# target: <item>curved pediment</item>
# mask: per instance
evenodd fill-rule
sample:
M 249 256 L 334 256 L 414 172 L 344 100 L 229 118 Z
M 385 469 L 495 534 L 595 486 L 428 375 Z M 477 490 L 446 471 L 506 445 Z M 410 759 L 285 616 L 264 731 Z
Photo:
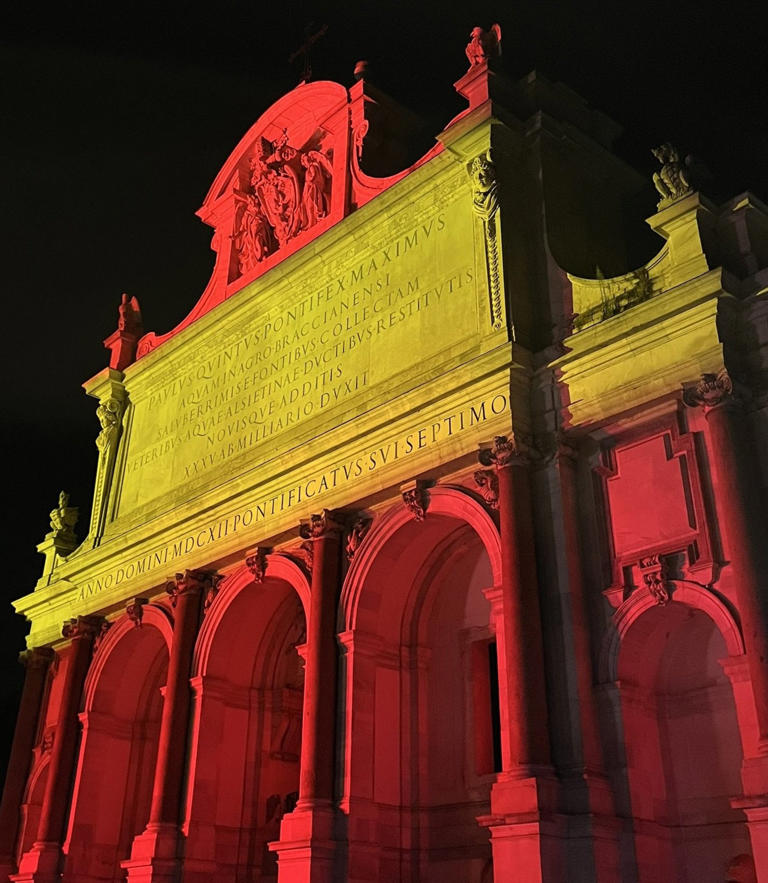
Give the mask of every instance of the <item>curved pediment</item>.
M 344 217 L 348 210 L 349 94 L 343 86 L 328 81 L 300 85 L 271 106 L 243 137 L 215 179 L 197 215 L 214 230 L 212 245 L 216 258 L 212 276 L 200 300 L 185 319 L 167 335 L 146 334 L 139 342 L 137 357 L 143 355 L 286 258 Z
M 326 231 L 330 227 L 443 150 L 439 142 L 413 165 L 389 177 L 373 178 L 361 170 L 371 119 L 380 105 L 391 100 L 360 80 L 349 91 L 340 84 L 324 81 L 301 84 L 272 105 L 247 132 L 218 173 L 197 215 L 214 230 L 212 248 L 216 254 L 212 276 L 196 306 L 178 326 L 162 336 L 150 331 L 139 340 L 135 358 L 143 356 Z

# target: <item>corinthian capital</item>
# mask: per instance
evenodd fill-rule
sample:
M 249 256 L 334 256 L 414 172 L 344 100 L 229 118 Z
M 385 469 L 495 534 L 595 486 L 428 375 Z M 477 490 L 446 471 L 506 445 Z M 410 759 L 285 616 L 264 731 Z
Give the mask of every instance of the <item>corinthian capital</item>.
M 343 519 L 334 510 L 323 509 L 321 513 L 311 515 L 309 521 L 301 524 L 299 530 L 301 537 L 306 540 L 316 540 L 334 533 L 338 534 L 343 530 L 344 526 Z
M 691 407 L 702 407 L 705 412 L 727 401 L 732 400 L 733 394 L 733 385 L 726 369 L 722 368 L 717 374 L 711 373 L 704 373 L 696 386 L 684 389 L 683 398 L 685 404 Z
M 215 576 L 213 572 L 198 570 L 187 570 L 182 573 L 177 573 L 174 579 L 166 584 L 166 592 L 170 596 L 172 605 L 175 609 L 179 596 L 207 592 L 214 586 Z
M 481 449 L 478 453 L 479 462 L 485 467 L 494 466 L 498 470 L 517 462 L 522 462 L 526 460 L 529 449 L 516 439 L 511 439 L 506 436 L 495 436 L 492 447 Z
M 63 624 L 62 629 L 62 636 L 71 639 L 80 638 L 95 639 L 101 632 L 106 621 L 102 616 L 80 616 L 71 619 Z

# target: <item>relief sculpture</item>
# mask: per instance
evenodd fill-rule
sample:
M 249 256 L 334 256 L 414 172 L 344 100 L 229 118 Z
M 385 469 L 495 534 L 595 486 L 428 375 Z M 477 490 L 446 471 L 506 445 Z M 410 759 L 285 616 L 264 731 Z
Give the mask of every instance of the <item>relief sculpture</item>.
M 238 207 L 233 238 L 239 274 L 245 274 L 270 255 L 281 248 L 302 231 L 308 230 L 329 214 L 332 168 L 329 155 L 314 147 L 299 150 L 289 145 L 287 130 L 277 142 L 261 138 L 250 161 L 248 186 L 245 190 L 235 188 L 234 194 Z

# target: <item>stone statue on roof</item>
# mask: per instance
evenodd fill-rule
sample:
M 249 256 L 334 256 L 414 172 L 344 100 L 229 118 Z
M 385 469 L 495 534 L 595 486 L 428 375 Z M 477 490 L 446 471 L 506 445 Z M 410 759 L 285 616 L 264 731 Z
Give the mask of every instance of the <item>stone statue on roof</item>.
M 474 27 L 470 34 L 470 41 L 466 47 L 466 54 L 471 66 L 475 66 L 492 57 L 497 57 L 501 55 L 501 29 L 498 23 L 492 25 L 488 32 L 479 27 Z

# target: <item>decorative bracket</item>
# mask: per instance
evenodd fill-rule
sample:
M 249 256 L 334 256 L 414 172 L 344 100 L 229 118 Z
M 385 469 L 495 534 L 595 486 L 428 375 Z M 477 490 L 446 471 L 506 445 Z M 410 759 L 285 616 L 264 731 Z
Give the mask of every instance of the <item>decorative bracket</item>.
M 272 550 L 262 547 L 258 547 L 246 555 L 245 563 L 252 575 L 255 582 L 262 583 L 264 579 L 267 565 L 267 554 Z
M 400 486 L 403 503 L 410 512 L 416 521 L 421 522 L 425 520 L 429 504 L 428 483 L 420 478 Z
M 352 525 L 346 541 L 345 552 L 348 561 L 351 562 L 360 546 L 368 533 L 373 523 L 373 519 L 367 518 L 358 518 Z
M 669 582 L 666 564 L 662 556 L 657 553 L 640 559 L 638 565 L 644 584 L 659 606 L 665 606 L 670 600 Z
M 147 598 L 141 597 L 136 597 L 126 608 L 126 613 L 128 617 L 134 624 L 135 628 L 140 628 L 142 624 L 144 606 L 149 603 Z
M 499 484 L 498 475 L 495 470 L 488 469 L 476 470 L 473 476 L 475 482 L 479 489 L 479 492 L 488 507 L 494 510 L 498 510 L 499 506 Z

